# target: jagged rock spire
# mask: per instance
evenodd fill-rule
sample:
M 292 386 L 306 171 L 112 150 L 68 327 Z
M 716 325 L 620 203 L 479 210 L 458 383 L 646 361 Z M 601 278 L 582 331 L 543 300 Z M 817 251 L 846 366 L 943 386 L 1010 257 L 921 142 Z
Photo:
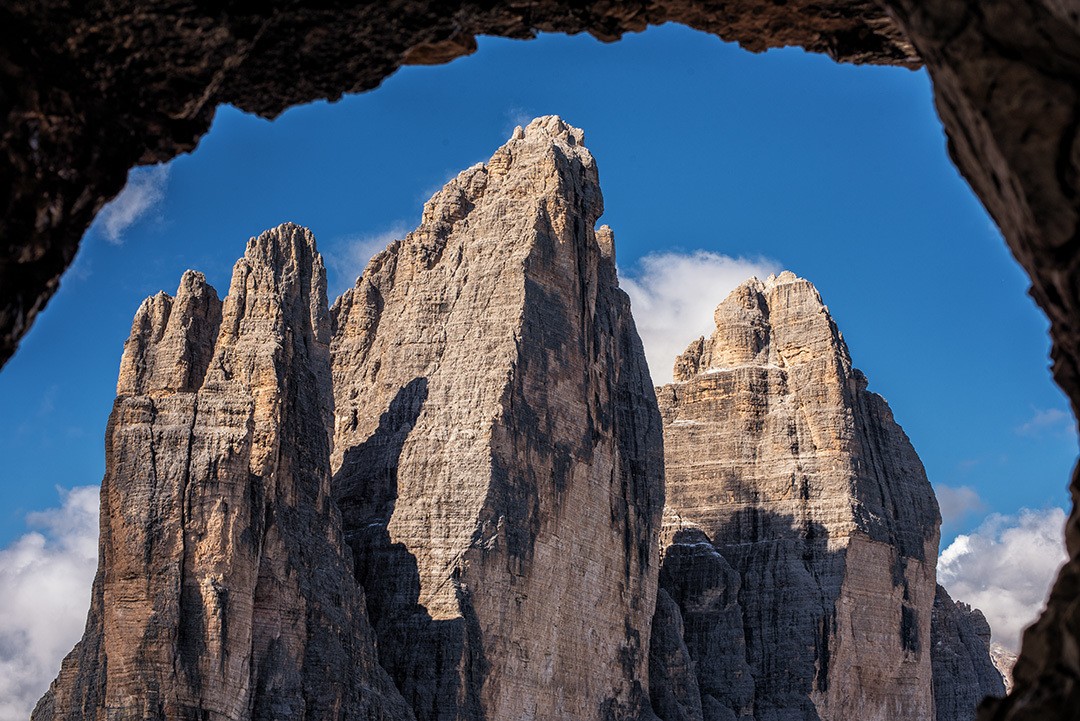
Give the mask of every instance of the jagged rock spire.
M 596 166 L 580 131 L 554 116 L 536 119 L 515 134 L 487 163 L 464 170 L 425 205 L 421 226 L 371 261 L 361 280 L 335 304 L 332 350 L 335 396 L 334 486 L 379 637 L 381 658 L 421 719 L 635 719 L 649 714 L 646 688 L 648 643 L 656 582 L 656 541 L 663 499 L 660 418 L 627 298 L 617 287 L 611 229 L 593 230 L 603 208 Z
M 86 632 L 34 713 L 34 719 L 132 718 L 151 719 L 409 719 L 413 717 L 378 664 L 361 592 L 355 585 L 341 535 L 339 515 L 329 499 L 329 440 L 325 431 L 332 413 L 328 350 L 329 328 L 324 269 L 309 230 L 287 223 L 250 240 L 244 256 L 236 263 L 229 294 L 222 305 L 201 274 L 186 272 L 174 299 L 162 293 L 146 300 L 137 313 L 123 354 L 117 396 L 106 437 L 106 474 L 102 486 L 101 555 Z
M 935 704 L 937 721 L 975 721 L 978 704 L 987 696 L 1004 697 L 1006 690 L 1003 675 L 995 666 L 991 652 L 991 629 L 983 613 L 960 601 L 954 601 L 945 589 L 938 584 L 933 609 L 932 632 L 932 656 Z

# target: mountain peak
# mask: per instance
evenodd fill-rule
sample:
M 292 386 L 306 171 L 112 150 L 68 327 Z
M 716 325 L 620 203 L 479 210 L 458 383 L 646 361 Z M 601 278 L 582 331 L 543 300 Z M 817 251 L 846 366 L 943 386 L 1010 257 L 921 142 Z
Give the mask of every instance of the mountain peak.
M 763 281 L 755 277 L 740 284 L 717 307 L 714 313 L 715 330 L 710 337 L 696 340 L 675 360 L 674 377 L 677 382 L 687 381 L 697 374 L 756 364 L 782 367 L 834 357 L 839 373 L 846 377 L 851 371 L 851 362 L 846 345 L 814 284 L 787 270 L 778 275 L 771 275 Z
M 245 251 L 244 258 L 250 262 L 260 263 L 272 268 L 284 268 L 298 264 L 308 267 L 318 254 L 314 236 L 310 229 L 292 222 L 285 222 L 249 239 Z
M 567 123 L 557 115 L 547 115 L 535 118 L 523 128 L 519 126 L 515 128 L 511 140 L 520 140 L 545 143 L 559 142 L 572 146 L 584 146 L 584 131 Z
M 508 216 L 532 216 L 538 213 L 558 220 L 557 206 L 571 208 L 591 229 L 603 213 L 604 207 L 595 160 L 584 144 L 584 133 L 556 116 L 537 117 L 524 128 L 517 126 L 509 140 L 498 149 L 486 163 L 478 163 L 462 171 L 443 186 L 424 206 L 420 227 L 408 235 L 417 251 L 431 258 L 437 257 L 447 235 L 453 231 L 455 224 L 463 221 L 489 196 L 498 198 Z M 553 229 L 556 234 L 566 230 L 556 225 Z
M 711 703 L 709 686 L 717 674 L 753 680 L 733 685 L 715 700 L 727 706 L 727 717 L 824 718 L 933 718 L 931 629 L 940 516 L 925 470 L 884 400 L 865 390 L 865 378 L 852 368 L 846 346 L 814 285 L 790 272 L 742 283 L 717 307 L 715 332 L 694 342 L 675 364 L 675 383 L 657 390 L 663 417 L 667 506 L 680 523 L 665 550 L 660 584 L 682 610 L 689 668 L 709 669 L 698 678 L 700 704 Z M 692 682 L 677 677 L 669 688 L 684 694 L 681 701 L 694 702 Z M 713 547 L 681 529 L 691 524 L 702 530 Z M 873 652 L 866 653 L 864 640 L 873 635 Z M 801 648 L 787 641 L 793 638 L 808 639 Z

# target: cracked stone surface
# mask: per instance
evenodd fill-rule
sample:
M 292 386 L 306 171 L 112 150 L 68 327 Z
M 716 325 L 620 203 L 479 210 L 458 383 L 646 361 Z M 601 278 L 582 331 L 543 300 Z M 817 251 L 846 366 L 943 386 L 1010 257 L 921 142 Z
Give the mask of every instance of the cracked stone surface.
M 675 362 L 674 382 L 657 390 L 664 422 L 667 504 L 661 587 L 680 606 L 688 652 L 695 662 L 704 718 L 786 721 L 800 719 L 933 719 L 931 631 L 940 514 L 920 460 L 883 399 L 867 389 L 866 377 L 852 366 L 847 347 L 814 286 L 786 271 L 775 278 L 746 281 L 716 308 L 713 336 L 696 340 Z
M 982 612 L 960 601 L 954 601 L 943 587 L 938 584 L 934 604 L 931 639 L 932 645 L 931 653 L 934 675 L 934 694 L 938 721 L 974 721 L 978 705 L 985 697 L 1003 697 L 1006 692 L 1003 676 L 992 657 L 991 640 L 991 628 Z
M 335 405 L 333 483 L 379 642 L 380 658 L 420 719 L 648 719 L 647 659 L 656 591 L 663 480 L 661 420 L 627 297 L 617 286 L 612 231 L 594 226 L 603 209 L 597 170 L 581 131 L 550 115 L 519 129 L 486 163 L 464 170 L 426 204 L 420 226 L 372 260 L 363 275 L 335 304 L 332 350 Z
M 374 636 L 367 619 L 363 593 L 354 582 L 337 510 L 330 497 L 328 425 L 332 407 L 329 354 L 330 328 L 323 266 L 309 230 L 286 224 L 252 239 L 235 267 L 228 296 L 222 302 L 200 273 L 187 271 L 174 298 L 163 293 L 147 299 L 137 311 L 122 359 L 116 399 L 106 434 L 106 474 L 102 484 L 100 558 L 85 635 L 63 663 L 60 674 L 34 712 L 33 719 L 363 719 L 373 721 L 410 721 L 412 714 L 377 661 Z

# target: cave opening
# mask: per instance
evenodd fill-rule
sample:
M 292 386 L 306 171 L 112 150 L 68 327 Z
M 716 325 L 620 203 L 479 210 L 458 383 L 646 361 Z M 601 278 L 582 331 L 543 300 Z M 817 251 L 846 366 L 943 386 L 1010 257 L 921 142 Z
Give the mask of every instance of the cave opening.
M 415 227 L 425 197 L 459 170 L 485 158 L 512 130 L 535 115 L 556 113 L 585 130 L 587 144 L 598 157 L 609 222 L 615 229 L 621 273 L 648 299 L 695 267 L 733 274 L 790 268 L 816 282 L 849 336 L 856 362 L 889 399 L 936 482 L 946 476 L 968 514 L 955 533 L 977 529 L 980 499 L 965 498 L 963 488 L 983 489 L 980 473 L 990 473 L 1019 513 L 1017 487 L 1007 484 L 1022 468 L 1043 467 L 1038 507 L 1065 506 L 1059 482 L 1075 459 L 1075 439 L 1066 403 L 1045 372 L 1046 322 L 1026 297 L 1027 280 L 1001 244 L 995 227 L 947 159 L 926 76 L 902 69 L 844 66 L 798 50 L 773 51 L 759 58 L 684 28 L 669 25 L 603 48 L 587 37 L 545 36 L 525 46 L 504 40 L 481 38 L 479 53 L 440 68 L 404 68 L 377 92 L 291 109 L 272 124 L 224 107 L 198 150 L 163 167 L 138 170 L 129 183 L 142 189 L 142 212 L 99 217 L 57 296 L 0 376 L 0 393 L 10 405 L 3 418 L 12 463 L 7 544 L 21 533 L 30 501 L 31 470 L 69 486 L 93 483 L 101 476 L 100 433 L 111 397 L 116 358 L 139 299 L 170 286 L 186 267 L 200 268 L 223 294 L 230 265 L 244 239 L 287 219 L 312 227 L 331 266 L 332 297 L 349 285 L 367 252 Z M 465 89 L 492 85 L 495 70 L 534 92 L 496 106 Z M 583 55 L 597 67 L 579 80 L 581 97 L 561 100 L 545 74 L 565 86 Z M 1001 439 L 998 458 L 968 454 L 978 436 Z M 624 84 L 600 81 L 613 65 L 630 63 L 637 61 Z M 41 446 L 44 429 L 63 428 L 64 437 Z M 812 78 L 846 75 L 836 88 Z M 649 104 L 664 105 L 668 116 L 641 111 Z M 85 480 L 69 481 L 75 468 L 89 468 Z M 761 94 L 783 87 L 769 106 Z M 994 364 L 971 358 L 973 346 Z M 933 404 L 950 397 L 948 414 Z M 1033 442 L 1054 433 L 1050 446 Z M 778 79 L 806 72 L 786 85 Z

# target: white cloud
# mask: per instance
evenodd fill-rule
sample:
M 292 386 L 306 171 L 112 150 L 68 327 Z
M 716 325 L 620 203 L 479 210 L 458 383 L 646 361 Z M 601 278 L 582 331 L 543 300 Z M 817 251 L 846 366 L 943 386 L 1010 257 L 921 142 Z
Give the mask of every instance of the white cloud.
M 26 516 L 28 524 L 37 530 L 27 533 L 0 551 L 0 721 L 24 721 L 59 670 L 61 660 L 81 637 L 86 619 L 92 582 L 97 562 L 98 530 L 98 486 L 85 486 L 62 492 L 62 506 Z
M 1074 425 L 1072 415 L 1066 411 L 1056 408 L 1047 408 L 1045 409 L 1034 409 L 1031 418 L 1016 428 L 1016 432 L 1021 435 L 1032 436 L 1063 435 L 1072 434 Z
M 977 492 L 971 486 L 951 486 L 940 484 L 934 487 L 941 511 L 943 526 L 948 526 L 962 521 L 973 513 L 981 513 L 987 510 L 986 505 Z
M 393 241 L 404 238 L 407 232 L 404 223 L 398 222 L 385 231 L 372 234 L 361 234 L 339 238 L 327 244 L 322 253 L 331 276 L 329 284 L 331 300 L 345 290 L 353 286 L 366 267 L 371 258 L 384 249 Z
M 109 242 L 118 245 L 123 244 L 123 235 L 127 229 L 156 209 L 164 199 L 171 166 L 164 164 L 138 167 L 131 170 L 124 188 L 115 198 L 103 207 L 96 219 L 95 223 Z
M 1052 581 L 1067 557 L 1064 547 L 1065 512 L 1058 507 L 1042 511 L 1023 509 L 1015 517 L 992 513 L 973 533 L 958 536 L 939 556 L 938 579 L 954 598 L 968 603 L 984 612 L 993 630 L 994 640 L 1013 651 L 1018 650 L 1021 632 L 1036 619 L 1043 607 Z
M 761 278 L 780 272 L 781 267 L 777 262 L 763 258 L 754 259 L 736 258 L 702 250 L 687 253 L 667 252 L 650 254 L 641 258 L 636 267 L 625 273 L 620 269 L 622 287 L 631 298 L 634 319 L 642 339 L 653 381 L 658 385 L 671 382 L 674 360 L 697 337 L 710 335 L 714 329 L 713 313 L 717 305 L 738 285 L 753 276 Z

